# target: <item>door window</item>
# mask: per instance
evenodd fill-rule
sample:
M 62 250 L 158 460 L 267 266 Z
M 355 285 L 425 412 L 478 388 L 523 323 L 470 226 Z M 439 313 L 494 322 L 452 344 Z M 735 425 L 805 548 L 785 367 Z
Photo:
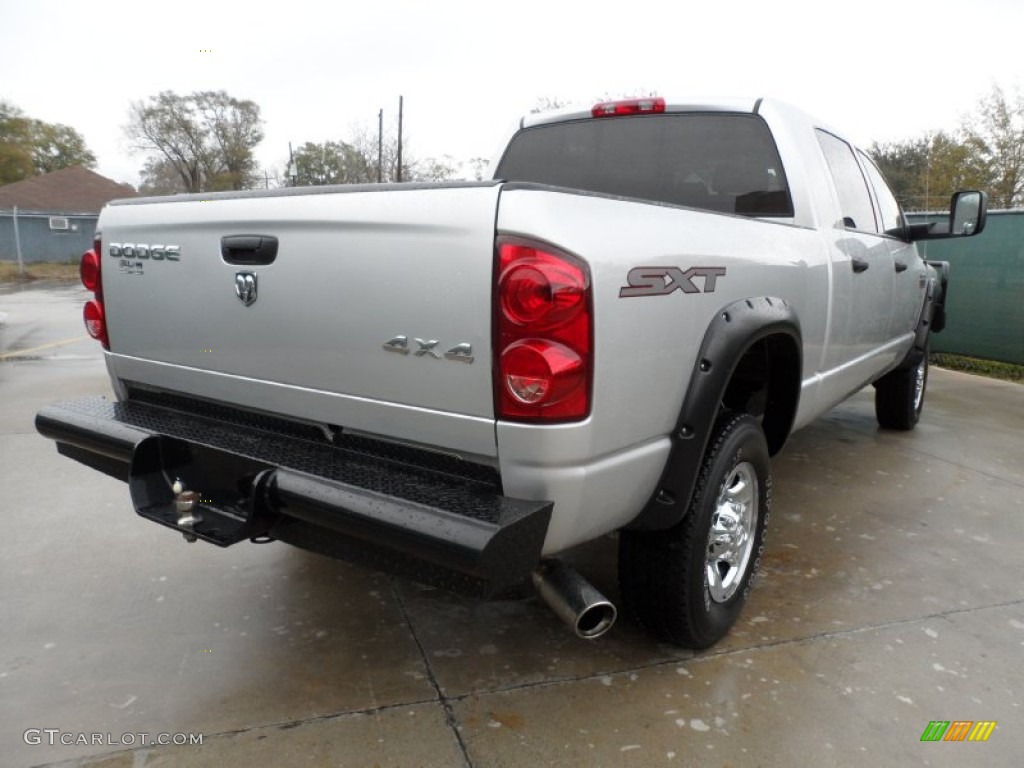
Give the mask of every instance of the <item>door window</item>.
M 836 187 L 844 226 L 848 229 L 875 233 L 879 232 L 867 183 L 849 144 L 835 136 L 819 129 L 816 133 Z
M 903 238 L 905 234 L 903 213 L 899 204 L 881 173 L 871 159 L 864 154 L 860 152 L 861 159 L 875 193 L 878 204 L 882 230 L 887 234 L 897 237 Z

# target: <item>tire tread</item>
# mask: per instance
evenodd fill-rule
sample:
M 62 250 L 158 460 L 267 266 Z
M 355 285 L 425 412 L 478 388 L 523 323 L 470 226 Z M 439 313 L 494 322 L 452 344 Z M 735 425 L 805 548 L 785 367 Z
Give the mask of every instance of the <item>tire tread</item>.
M 682 521 L 668 531 L 648 532 L 623 532 L 620 537 L 619 577 L 626 613 L 651 633 L 664 640 L 689 648 L 702 649 L 714 644 L 724 633 L 710 633 L 700 625 L 697 611 L 685 589 L 671 587 L 686 584 L 689 578 L 703 577 L 703 557 L 694 558 L 695 554 L 705 552 L 708 531 L 702 527 L 696 510 L 708 492 L 718 456 L 744 422 L 757 425 L 753 416 L 728 410 L 717 420 L 707 447 L 688 510 Z M 767 484 L 767 504 L 759 511 L 765 526 L 769 516 L 771 477 L 760 479 Z M 747 586 L 754 577 L 759 564 L 759 556 L 754 552 L 746 578 Z M 757 545 L 763 545 L 763 534 Z

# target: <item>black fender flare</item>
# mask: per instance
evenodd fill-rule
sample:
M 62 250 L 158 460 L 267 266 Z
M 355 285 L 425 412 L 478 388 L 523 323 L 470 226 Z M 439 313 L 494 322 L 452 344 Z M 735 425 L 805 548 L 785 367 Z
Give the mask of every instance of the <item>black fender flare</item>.
M 779 298 L 760 297 L 739 300 L 724 307 L 717 313 L 705 332 L 675 428 L 671 436 L 671 450 L 656 490 L 641 512 L 625 527 L 630 530 L 662 530 L 673 526 L 683 518 L 689 506 L 705 450 L 726 391 L 739 362 L 753 345 L 770 337 L 786 337 L 795 343 L 786 345 L 785 354 L 791 358 L 778 373 L 784 383 L 766 408 L 763 422 L 770 452 L 773 456 L 781 449 L 791 430 L 799 399 L 802 374 L 802 336 L 798 317 L 791 304 Z
M 937 271 L 938 285 L 933 285 L 926 302 L 925 314 L 928 310 L 927 305 L 930 301 L 932 307 L 930 325 L 930 332 L 938 333 L 944 330 L 946 322 L 945 307 L 948 300 L 948 291 L 950 267 L 949 261 L 926 261 L 927 265 Z
M 915 329 L 915 337 L 913 345 L 906 355 L 893 370 L 904 370 L 917 367 L 926 353 L 930 333 L 940 333 L 945 327 L 946 322 L 945 307 L 948 289 L 950 267 L 948 262 L 934 261 L 926 261 L 927 265 L 938 273 L 928 278 L 926 293 L 918 323 Z

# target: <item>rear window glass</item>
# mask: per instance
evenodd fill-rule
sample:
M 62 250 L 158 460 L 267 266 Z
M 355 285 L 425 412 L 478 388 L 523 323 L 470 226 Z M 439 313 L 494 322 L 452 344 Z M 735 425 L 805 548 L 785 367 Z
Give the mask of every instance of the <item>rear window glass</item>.
M 511 140 L 494 177 L 510 181 L 526 181 L 723 212 L 757 216 L 793 216 L 792 204 L 781 163 L 771 133 L 761 118 L 751 114 L 689 113 L 578 120 L 523 129 Z

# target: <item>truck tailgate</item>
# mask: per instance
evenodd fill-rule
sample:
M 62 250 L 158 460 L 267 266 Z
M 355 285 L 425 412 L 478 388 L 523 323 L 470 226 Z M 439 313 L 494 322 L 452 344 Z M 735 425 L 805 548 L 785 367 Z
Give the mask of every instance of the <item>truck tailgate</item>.
M 394 407 L 467 417 L 476 424 L 472 440 L 448 430 L 450 446 L 493 454 L 493 410 L 490 323 L 495 218 L 500 186 L 469 184 L 434 187 L 323 188 L 302 193 L 244 193 L 201 200 L 194 196 L 139 203 L 132 201 L 107 207 L 100 221 L 103 243 L 103 287 L 111 347 L 110 366 L 118 378 L 291 415 L 365 430 L 410 434 L 396 425 Z M 254 236 L 277 239 L 277 255 L 269 264 L 246 264 L 246 254 L 224 256 L 222 238 Z M 180 247 L 179 259 L 155 258 L 154 245 Z

